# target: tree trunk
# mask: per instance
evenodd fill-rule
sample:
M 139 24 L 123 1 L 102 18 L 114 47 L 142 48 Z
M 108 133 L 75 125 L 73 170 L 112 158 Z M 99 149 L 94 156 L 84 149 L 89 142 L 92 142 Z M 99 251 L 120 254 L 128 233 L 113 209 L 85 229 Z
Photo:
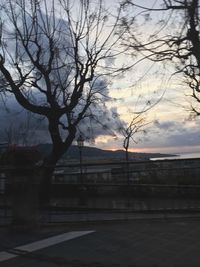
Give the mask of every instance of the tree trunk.
M 129 187 L 130 183 L 129 170 L 129 158 L 128 149 L 126 149 L 126 170 L 127 184 Z
M 12 228 L 20 231 L 33 230 L 38 227 L 39 223 L 39 197 L 38 199 L 39 194 L 40 176 L 36 167 L 32 167 L 25 169 L 15 169 L 14 173 L 11 173 L 10 180 L 11 184 L 12 202 Z
M 52 179 L 53 173 L 57 162 L 58 161 L 54 159 L 53 155 L 50 156 L 44 160 L 44 162 L 40 169 L 40 176 L 42 177 L 41 180 L 40 186 L 39 199 L 40 205 L 41 207 L 45 207 L 49 205 L 50 204 L 50 200 L 52 193 Z

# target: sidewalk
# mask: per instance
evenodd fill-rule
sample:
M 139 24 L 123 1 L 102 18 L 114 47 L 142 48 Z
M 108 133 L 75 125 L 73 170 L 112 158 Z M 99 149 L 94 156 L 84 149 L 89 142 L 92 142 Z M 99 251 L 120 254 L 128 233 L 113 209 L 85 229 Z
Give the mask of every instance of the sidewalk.
M 89 211 L 85 210 L 81 211 L 64 211 L 48 212 L 48 211 L 41 213 L 39 223 L 41 226 L 45 226 L 49 225 L 58 224 L 78 223 L 83 222 L 93 222 L 116 221 L 129 221 L 141 219 L 159 219 L 182 218 L 200 218 L 200 211 L 195 209 L 194 210 L 180 209 L 176 210 L 172 209 L 161 209 L 159 210 L 155 210 L 131 211 L 125 210 L 127 211 L 103 211 Z M 10 227 L 12 218 L 10 211 L 7 217 L 0 217 L 0 227 Z

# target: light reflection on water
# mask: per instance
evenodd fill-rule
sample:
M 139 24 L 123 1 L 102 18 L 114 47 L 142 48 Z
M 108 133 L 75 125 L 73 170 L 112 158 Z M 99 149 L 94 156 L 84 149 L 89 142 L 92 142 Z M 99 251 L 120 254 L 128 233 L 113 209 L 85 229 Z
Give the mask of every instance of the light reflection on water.
M 185 159 L 196 158 L 200 158 L 200 153 L 198 152 L 194 153 L 187 153 L 177 154 L 174 156 L 164 157 L 156 158 L 152 158 L 149 160 L 168 160 L 181 159 Z

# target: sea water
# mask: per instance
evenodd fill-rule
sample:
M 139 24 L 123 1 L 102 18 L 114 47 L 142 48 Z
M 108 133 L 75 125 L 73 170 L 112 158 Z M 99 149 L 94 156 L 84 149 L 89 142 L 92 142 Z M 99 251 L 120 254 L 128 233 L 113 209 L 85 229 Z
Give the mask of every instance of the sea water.
M 150 158 L 150 160 L 166 160 L 181 159 L 185 159 L 196 158 L 200 158 L 200 152 L 196 152 L 192 153 L 183 153 L 177 154 L 173 156 L 166 157 L 154 158 Z

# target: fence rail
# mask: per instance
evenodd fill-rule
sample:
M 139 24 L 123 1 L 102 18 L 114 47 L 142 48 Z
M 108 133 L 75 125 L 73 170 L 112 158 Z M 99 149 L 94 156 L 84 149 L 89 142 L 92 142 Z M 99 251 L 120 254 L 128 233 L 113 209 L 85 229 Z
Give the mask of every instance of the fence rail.
M 134 162 L 123 162 L 99 164 L 83 164 L 81 173 L 79 164 L 63 165 L 56 166 L 52 181 L 49 205 L 40 210 L 41 220 L 45 222 L 63 221 L 84 216 L 88 216 L 92 214 L 98 214 L 101 216 L 113 214 L 132 214 L 140 212 L 200 212 L 200 159 L 184 160 L 177 160 Z M 9 223 L 12 219 L 12 190 L 10 190 L 13 177 L 8 177 L 11 170 L 15 174 L 15 169 L 8 167 L 0 168 L 0 225 Z M 30 179 L 28 173 L 33 168 L 24 168 L 26 179 Z

